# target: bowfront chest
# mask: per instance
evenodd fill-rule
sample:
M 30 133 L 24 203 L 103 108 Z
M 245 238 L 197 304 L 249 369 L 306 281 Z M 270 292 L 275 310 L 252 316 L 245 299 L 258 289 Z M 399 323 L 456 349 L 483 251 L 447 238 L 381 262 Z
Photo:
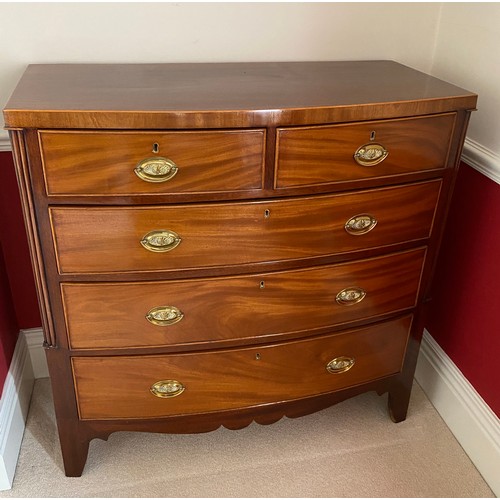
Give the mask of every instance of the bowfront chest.
M 476 95 L 391 61 L 361 62 L 117 65 L 30 65 L 3 112 L 10 131 L 42 315 L 47 355 L 66 475 L 81 475 L 90 440 L 119 430 L 183 433 L 211 431 L 222 425 L 231 429 L 305 415 L 366 391 L 388 394 L 389 415 L 398 423 L 406 415 L 435 262 L 470 113 L 476 106 Z

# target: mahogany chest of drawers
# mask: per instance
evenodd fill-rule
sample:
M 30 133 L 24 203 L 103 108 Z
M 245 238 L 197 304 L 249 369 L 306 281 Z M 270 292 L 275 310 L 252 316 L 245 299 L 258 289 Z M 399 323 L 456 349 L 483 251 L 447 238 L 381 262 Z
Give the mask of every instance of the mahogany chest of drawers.
M 47 354 L 66 475 L 77 476 L 83 472 L 90 440 L 119 430 L 186 433 L 211 431 L 222 425 L 232 429 L 308 414 L 365 391 L 386 392 L 393 421 L 405 420 L 435 262 L 469 116 L 476 104 L 476 95 L 391 61 L 348 62 L 127 65 L 30 65 L 3 112 L 12 142 L 42 315 Z

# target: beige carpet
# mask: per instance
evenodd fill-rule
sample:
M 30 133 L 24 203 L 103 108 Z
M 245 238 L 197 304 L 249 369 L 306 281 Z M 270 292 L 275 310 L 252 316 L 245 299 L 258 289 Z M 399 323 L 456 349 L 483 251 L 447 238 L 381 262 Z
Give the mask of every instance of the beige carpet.
M 490 497 L 494 496 L 419 387 L 415 385 L 407 421 L 393 425 L 386 412 L 386 398 L 371 394 L 363 395 L 318 413 L 298 419 L 284 419 L 270 426 L 252 425 L 240 431 L 221 429 L 211 433 L 194 435 L 163 435 L 139 433 L 114 433 L 107 442 L 95 439 L 91 444 L 87 463 L 82 478 L 68 478 L 64 476 L 53 412 L 49 380 L 37 380 L 13 489 L 0 493 L 0 497 Z

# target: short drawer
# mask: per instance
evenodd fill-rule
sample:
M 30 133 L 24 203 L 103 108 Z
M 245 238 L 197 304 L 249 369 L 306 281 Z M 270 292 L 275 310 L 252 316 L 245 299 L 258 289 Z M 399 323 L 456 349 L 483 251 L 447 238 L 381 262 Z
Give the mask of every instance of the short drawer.
M 285 401 L 338 390 L 397 373 L 401 368 L 411 322 L 411 316 L 335 335 L 250 348 L 181 354 L 146 356 L 72 357 L 73 371 L 80 419 L 148 418 L 240 408 L 280 401 Z
M 139 283 L 66 283 L 61 286 L 70 345 L 74 349 L 143 347 L 196 343 L 210 343 L 238 338 L 263 337 L 328 327 L 414 307 L 416 301 L 425 254 L 425 248 L 385 256 L 335 265 L 291 271 L 249 275 L 244 277 L 180 280 Z
M 277 129 L 277 145 L 275 187 L 280 188 L 314 185 L 380 177 L 395 176 L 424 170 L 445 168 L 455 121 L 455 113 L 436 116 L 394 120 L 367 122 L 343 125 L 321 126 Z
M 268 201 L 149 207 L 84 207 L 53 207 L 49 209 L 60 273 L 123 273 L 137 271 L 180 270 L 285 260 L 309 258 L 395 244 L 429 237 L 431 230 L 442 181 L 437 180 L 417 184 L 358 192 L 340 195 L 330 195 Z
M 67 132 L 46 130 L 39 132 L 39 136 L 47 194 L 51 196 L 64 195 L 98 195 L 107 196 L 182 193 L 223 192 L 258 189 L 262 187 L 265 144 L 265 130 L 258 129 L 231 131 L 88 132 L 74 131 Z

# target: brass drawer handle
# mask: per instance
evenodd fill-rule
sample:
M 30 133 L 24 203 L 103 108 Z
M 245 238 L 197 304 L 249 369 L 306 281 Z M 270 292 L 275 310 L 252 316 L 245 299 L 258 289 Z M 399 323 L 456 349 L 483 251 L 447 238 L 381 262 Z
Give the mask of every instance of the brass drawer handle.
M 373 143 L 368 143 L 359 147 L 354 154 L 354 159 L 359 165 L 364 166 L 373 166 L 378 164 L 385 160 L 388 155 L 388 151 L 381 144 Z
M 183 319 L 184 315 L 177 307 L 173 306 L 158 306 L 151 309 L 146 315 L 146 319 L 151 323 L 158 326 L 169 326 L 179 322 Z
M 161 398 L 170 398 L 178 396 L 182 393 L 185 389 L 184 385 L 178 381 L 174 380 L 162 380 L 155 383 L 151 386 L 150 391 L 154 396 Z
M 173 231 L 167 230 L 156 230 L 148 233 L 142 238 L 140 242 L 143 247 L 152 252 L 167 252 L 172 250 L 180 244 L 182 240 L 180 236 Z
M 350 218 L 345 224 L 344 229 L 345 227 L 346 232 L 352 235 L 362 235 L 367 233 L 374 229 L 378 222 L 376 218 L 371 215 L 367 214 L 360 214 Z
M 154 157 L 145 159 L 138 163 L 134 170 L 135 173 L 141 180 L 152 183 L 158 183 L 165 182 L 173 178 L 178 173 L 178 168 L 174 162 L 168 158 L 158 157 Z
M 352 305 L 356 304 L 360 302 L 365 298 L 366 294 L 365 290 L 361 288 L 357 287 L 349 287 L 351 288 L 346 288 L 337 293 L 336 298 L 336 302 L 341 305 Z
M 329 362 L 326 366 L 327 371 L 333 374 L 343 373 L 347 371 L 353 367 L 355 363 L 355 359 L 351 357 L 344 356 L 340 356 L 335 358 Z

